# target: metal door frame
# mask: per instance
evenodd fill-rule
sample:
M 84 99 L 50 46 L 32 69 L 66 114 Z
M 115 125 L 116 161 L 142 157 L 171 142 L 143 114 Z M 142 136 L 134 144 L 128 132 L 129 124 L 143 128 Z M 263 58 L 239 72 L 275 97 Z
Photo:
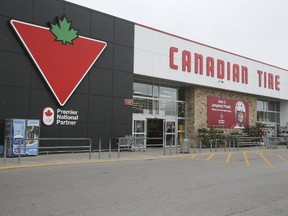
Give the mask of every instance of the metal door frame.
M 174 144 L 171 146 L 175 146 L 177 144 L 178 140 L 178 120 L 177 116 L 164 116 L 145 114 L 133 114 L 132 119 L 132 135 L 134 136 L 141 135 L 143 134 L 147 139 L 147 119 L 162 119 L 163 121 L 163 146 L 167 147 L 166 146 L 166 136 L 174 134 L 175 139 L 174 140 Z M 144 132 L 141 133 L 135 132 L 135 121 L 144 121 Z M 167 126 L 167 122 L 174 122 L 175 124 L 175 128 L 173 133 L 168 133 L 166 132 Z M 146 139 L 144 139 L 144 145 L 146 148 Z

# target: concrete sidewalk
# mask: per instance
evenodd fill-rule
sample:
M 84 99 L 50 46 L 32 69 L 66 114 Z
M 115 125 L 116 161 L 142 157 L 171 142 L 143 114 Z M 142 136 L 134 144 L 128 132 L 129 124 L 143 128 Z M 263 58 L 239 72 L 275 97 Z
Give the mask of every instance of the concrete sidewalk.
M 166 150 L 165 154 L 163 148 L 146 148 L 145 151 L 141 150 L 142 151 L 120 151 L 119 154 L 117 150 L 115 150 L 110 152 L 106 151 L 104 152 L 92 151 L 91 155 L 91 159 L 89 159 L 89 152 L 59 153 L 50 153 L 48 154 L 42 153 L 37 156 L 29 156 L 21 157 L 19 162 L 19 157 L 6 157 L 6 160 L 0 157 L 0 167 L 5 166 L 29 165 L 36 164 L 71 163 L 76 162 L 83 163 L 91 161 L 95 162 L 96 161 L 102 162 L 115 161 L 119 161 L 135 159 L 152 158 L 158 158 L 162 156 L 170 155 L 170 151 Z M 171 153 L 171 155 L 176 155 L 175 147 Z
M 7 157 L 5 161 L 4 158 L 0 158 L 0 170 L 3 169 L 16 168 L 36 166 L 43 166 L 72 164 L 91 163 L 115 162 L 119 161 L 140 160 L 148 160 L 166 158 L 179 157 L 188 157 L 194 154 L 200 155 L 211 154 L 211 152 L 221 154 L 225 154 L 228 152 L 238 152 L 238 148 L 226 148 L 226 152 L 224 148 L 218 148 L 216 152 L 215 149 L 206 148 L 198 149 L 190 148 L 190 152 L 180 153 L 180 148 L 176 153 L 176 149 L 167 147 L 164 152 L 164 148 L 146 148 L 145 151 L 122 151 L 118 155 L 118 151 L 104 152 L 91 152 L 91 159 L 89 159 L 89 152 L 79 153 L 73 153 L 41 154 L 37 156 L 25 157 L 20 157 L 20 164 L 18 156 L 13 158 Z M 239 152 L 250 151 L 260 151 L 260 147 L 248 147 L 244 148 L 240 148 Z M 279 146 L 278 150 L 287 150 L 286 146 Z M 265 147 L 262 147 L 261 150 L 262 151 L 272 150 Z M 273 152 L 278 149 L 272 149 Z

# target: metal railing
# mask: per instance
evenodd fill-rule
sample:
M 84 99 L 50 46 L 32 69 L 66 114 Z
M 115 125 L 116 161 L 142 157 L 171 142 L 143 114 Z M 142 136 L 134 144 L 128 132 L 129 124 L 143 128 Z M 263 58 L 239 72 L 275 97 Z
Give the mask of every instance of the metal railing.
M 286 145 L 287 150 L 288 148 L 288 137 L 266 137 L 266 139 L 264 139 L 264 144 L 265 144 L 267 148 L 273 149 L 278 148 L 278 145 Z
M 197 148 L 200 153 L 202 148 L 210 149 L 210 152 L 214 151 L 217 152 L 217 150 L 222 148 L 226 152 L 228 148 L 233 151 L 237 148 L 238 152 L 240 147 L 247 146 L 247 145 L 260 147 L 264 146 L 268 148 L 274 148 L 274 146 L 278 146 L 280 141 L 282 145 L 287 145 L 288 149 L 288 137 L 266 137 L 266 140 L 259 137 L 239 137 L 227 136 L 222 139 L 210 139 L 206 145 L 203 145 L 203 141 L 201 137 L 199 139 L 199 146 L 195 139 L 192 145 L 191 140 L 185 140 L 189 141 L 189 144 L 186 143 L 187 150 L 183 151 L 184 138 L 180 144 L 177 141 L 176 145 L 165 145 L 165 138 L 141 137 L 130 136 L 127 137 L 132 138 L 135 145 L 134 150 L 140 149 L 136 146 L 138 145 L 137 141 L 143 140 L 143 142 L 140 141 L 141 148 L 145 151 L 145 147 L 154 146 L 156 145 L 145 145 L 145 140 L 152 139 L 163 139 L 163 142 L 161 146 L 163 150 L 163 154 L 166 155 L 170 150 L 170 155 L 174 154 L 174 151 L 177 155 L 180 151 L 180 153 L 190 153 L 190 149 L 194 150 L 195 155 Z M 92 146 L 92 138 L 25 138 L 27 139 L 21 138 L 23 139 L 19 139 L 19 145 L 15 147 L 18 151 L 18 163 L 20 163 L 23 153 L 26 154 L 26 149 L 36 149 L 41 150 L 45 149 L 47 150 L 51 149 L 51 152 L 60 152 L 54 150 L 61 149 L 67 152 L 72 150 L 75 151 L 82 151 L 79 149 L 83 149 L 83 151 L 89 151 L 89 160 L 91 160 Z M 20 144 L 23 140 L 27 141 L 28 140 L 65 141 L 89 141 L 89 145 L 75 146 L 49 146 L 43 147 L 27 148 L 26 143 Z M 119 144 L 116 149 L 112 149 L 111 138 L 109 140 L 108 149 L 102 149 L 102 142 L 100 137 L 99 140 L 99 149 L 93 149 L 94 153 L 98 151 L 98 156 L 101 160 L 101 153 L 105 152 L 109 154 L 109 159 L 111 159 L 111 155 L 112 151 L 118 153 L 118 158 L 120 158 L 120 154 L 121 150 Z M 4 164 L 6 164 L 7 152 L 7 145 L 5 141 L 3 150 L 4 156 Z M 222 147 L 218 144 L 222 141 Z M 40 152 L 43 153 L 44 151 Z
M 89 141 L 89 145 L 87 146 L 55 146 L 43 147 L 37 146 L 39 147 L 28 148 L 31 149 L 37 149 L 38 151 L 41 149 L 87 149 L 89 152 L 89 160 L 91 160 L 92 143 L 92 139 L 90 138 L 19 138 L 18 153 L 18 162 L 20 165 L 21 161 L 21 152 L 22 148 L 25 156 L 27 147 L 26 142 L 24 142 L 24 145 L 21 145 L 23 139 L 25 141 L 30 140 L 57 141 Z M 3 152 L 4 150 L 4 164 L 6 164 L 7 152 L 7 147 L 5 142 Z
M 263 142 L 263 138 L 259 137 L 237 137 L 237 148 L 239 152 L 239 147 L 242 146 L 259 146 L 261 151 Z
M 165 156 L 167 152 L 167 148 L 170 153 L 171 156 L 174 148 L 177 155 L 180 147 L 181 150 L 181 143 L 179 146 L 178 142 L 176 145 L 167 145 L 166 138 L 167 137 L 148 137 L 142 136 L 144 137 L 131 136 L 131 135 L 129 136 L 121 137 L 117 138 L 118 140 L 120 139 L 122 140 L 126 138 L 127 139 L 133 139 L 132 143 L 132 147 L 126 146 L 128 145 L 124 142 L 122 147 L 120 141 L 117 142 L 118 148 L 117 147 L 118 154 L 118 158 L 120 157 L 120 153 L 123 146 L 123 149 L 130 150 L 137 150 L 144 149 L 147 147 L 159 147 L 163 148 L 163 153 Z M 162 140 L 164 141 L 160 144 L 149 144 L 145 143 L 145 139 L 147 143 L 147 140 Z M 138 141 L 139 143 L 139 140 L 143 140 L 144 141 L 140 144 L 136 142 Z M 190 141 L 189 144 L 190 146 Z
M 219 147 L 219 142 L 222 141 L 223 141 L 224 145 L 224 149 L 225 153 L 227 150 L 227 146 L 229 149 L 230 152 L 232 147 L 234 152 L 236 147 L 239 152 L 239 148 L 242 146 L 247 146 L 245 145 L 254 146 L 259 146 L 261 151 L 261 147 L 263 143 L 263 142 L 261 137 L 240 137 L 226 136 L 225 138 L 221 139 L 211 139 L 209 140 L 209 144 L 210 152 L 212 152 L 214 145 L 214 150 L 216 153 Z M 203 138 L 201 137 L 199 137 L 199 151 L 200 153 L 203 147 L 203 145 L 206 149 L 208 147 L 201 142 L 203 142 Z M 194 145 L 194 154 L 196 151 L 196 145 Z
M 279 144 L 284 145 L 286 145 L 288 150 L 288 137 L 248 137 L 242 136 L 244 137 L 229 136 L 224 137 L 226 138 L 220 139 L 210 139 L 209 142 L 209 147 L 207 145 L 203 145 L 203 138 L 199 136 L 199 152 L 201 152 L 202 148 L 206 148 L 210 148 L 210 153 L 214 149 L 216 153 L 219 146 L 219 141 L 223 140 L 224 146 L 223 145 L 225 153 L 229 147 L 229 151 L 237 149 L 239 151 L 240 147 L 244 147 L 248 146 L 250 147 L 254 146 L 260 148 L 260 151 L 263 147 L 270 148 L 277 148 Z M 194 143 L 194 154 L 196 151 L 196 143 Z

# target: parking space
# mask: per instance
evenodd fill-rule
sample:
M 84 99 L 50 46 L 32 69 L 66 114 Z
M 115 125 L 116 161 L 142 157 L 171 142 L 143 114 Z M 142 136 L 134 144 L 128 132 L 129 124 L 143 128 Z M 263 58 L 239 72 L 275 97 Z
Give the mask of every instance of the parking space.
M 240 166 L 251 167 L 251 166 L 256 167 L 264 167 L 272 169 L 288 169 L 288 154 L 287 150 L 284 149 L 280 150 L 270 150 L 256 151 L 222 152 L 214 152 L 193 154 L 187 158 L 194 160 L 202 160 L 210 162 L 221 162 L 224 164 L 236 165 Z

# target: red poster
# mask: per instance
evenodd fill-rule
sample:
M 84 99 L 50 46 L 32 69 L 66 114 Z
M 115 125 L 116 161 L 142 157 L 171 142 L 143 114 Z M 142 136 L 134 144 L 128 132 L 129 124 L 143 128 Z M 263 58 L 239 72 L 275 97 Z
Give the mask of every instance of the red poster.
M 245 128 L 249 126 L 249 102 L 244 100 L 237 100 L 233 99 L 216 97 L 212 96 L 208 96 L 207 99 L 207 123 L 208 127 L 213 128 Z

